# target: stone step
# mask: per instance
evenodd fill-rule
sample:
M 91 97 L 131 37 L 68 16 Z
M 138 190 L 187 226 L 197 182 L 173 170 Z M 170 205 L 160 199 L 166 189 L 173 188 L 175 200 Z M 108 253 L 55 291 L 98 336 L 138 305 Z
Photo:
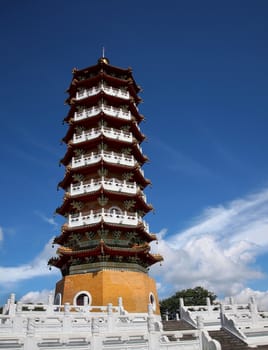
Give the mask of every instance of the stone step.
M 242 341 L 231 334 L 224 330 L 219 330 L 215 331 L 209 331 L 209 335 L 212 336 L 210 337 L 216 340 L 221 344 L 222 350 L 239 350 L 250 349 L 247 344 Z
M 187 330 L 191 330 L 195 329 L 194 327 L 185 321 L 183 320 L 171 320 L 167 321 L 162 321 L 163 325 L 164 332 L 165 331 L 170 331 Z
M 228 332 L 224 330 L 217 330 L 213 331 L 209 331 L 209 334 L 213 339 L 218 340 L 222 347 L 222 350 L 241 350 L 248 349 L 246 350 L 252 349 L 245 343 Z M 164 331 L 174 331 L 187 330 L 191 330 L 196 329 L 191 325 L 183 320 L 170 320 L 168 321 L 162 321 Z M 264 345 L 254 348 L 257 350 L 268 350 L 268 345 Z M 192 336 L 189 336 L 189 340 L 192 339 Z M 185 339 L 186 341 L 187 337 L 185 334 Z

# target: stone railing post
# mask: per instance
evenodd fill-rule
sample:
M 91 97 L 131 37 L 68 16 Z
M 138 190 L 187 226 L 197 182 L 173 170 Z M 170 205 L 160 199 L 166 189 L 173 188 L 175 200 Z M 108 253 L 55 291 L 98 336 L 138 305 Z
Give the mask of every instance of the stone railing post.
M 21 313 L 22 311 L 22 303 L 20 300 L 18 303 L 17 301 L 16 311 L 17 313 Z
M 148 327 L 148 331 L 151 332 L 155 330 L 154 320 L 153 311 L 153 307 L 151 303 L 149 303 L 148 306 L 148 317 L 147 321 Z
M 204 321 L 203 317 L 199 315 L 199 316 L 196 317 L 197 328 L 200 330 L 203 330 L 204 328 Z
M 52 314 L 54 311 L 54 297 L 53 293 L 49 293 L 48 297 L 48 301 L 47 312 L 48 314 Z
M 259 318 L 257 305 L 254 296 L 251 296 L 250 299 L 249 306 L 249 310 L 251 314 L 252 322 L 256 322 L 258 319 Z
M 113 307 L 112 303 L 108 303 L 107 308 L 108 324 L 108 329 L 109 331 L 113 331 L 114 329 L 114 324 L 113 311 Z
M 165 313 L 165 320 L 168 321 L 169 316 L 169 312 L 167 310 Z
M 209 297 L 206 297 L 206 302 L 208 314 L 210 314 L 212 310 L 211 303 L 211 301 Z
M 233 313 L 236 313 L 237 309 L 237 305 L 235 304 L 234 299 L 235 298 L 231 297 L 229 299 L 229 304 L 231 305 L 231 309 Z
M 124 315 L 125 313 L 125 311 L 123 305 L 123 301 L 122 297 L 118 297 L 118 303 L 119 313 L 120 315 Z
M 148 306 L 148 315 L 151 316 L 153 315 L 153 307 L 151 303 L 149 303 Z
M 70 303 L 65 303 L 64 306 L 64 315 L 68 315 L 70 312 Z
M 30 317 L 27 320 L 27 329 L 26 333 L 27 337 L 30 336 L 28 337 L 33 337 L 35 333 L 35 328 L 34 319 Z
M 11 316 L 15 316 L 16 312 L 15 296 L 15 295 L 13 292 L 10 296 L 9 303 L 9 310 L 8 314 Z
M 183 298 L 179 298 L 179 308 L 180 318 L 182 315 L 182 310 L 184 307 L 184 299 Z
M 100 332 L 99 327 L 99 321 L 98 317 L 94 317 L 93 319 L 92 317 L 92 334 L 96 334 L 96 333 L 98 334 Z
M 224 327 L 224 307 L 222 303 L 220 303 L 220 313 L 221 327 Z

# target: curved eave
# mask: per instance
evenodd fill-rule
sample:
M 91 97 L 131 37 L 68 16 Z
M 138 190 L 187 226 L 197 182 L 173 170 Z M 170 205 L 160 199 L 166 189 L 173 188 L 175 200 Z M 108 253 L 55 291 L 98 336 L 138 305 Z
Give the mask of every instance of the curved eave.
M 85 76 L 89 74 L 95 73 L 96 75 L 102 72 L 106 73 L 108 75 L 112 74 L 125 75 L 127 80 L 128 79 L 132 79 L 135 86 L 136 91 L 139 92 L 141 89 L 136 83 L 134 78 L 133 77 L 131 68 L 123 68 L 115 66 L 102 62 L 98 62 L 96 65 L 90 66 L 86 68 L 80 69 L 74 68 L 73 71 L 73 80 L 75 79 L 79 79 L 80 76 Z
M 123 74 L 127 75 L 131 74 L 131 69 L 129 68 L 123 68 L 115 66 L 102 62 L 97 62 L 97 64 L 81 69 L 75 69 L 73 72 L 73 76 L 75 77 L 80 76 L 84 74 L 93 73 L 98 72 L 102 70 L 103 71 L 113 72 L 117 74 Z
M 83 126 L 89 130 L 90 129 L 95 127 L 98 121 L 101 117 L 105 116 L 105 119 L 107 119 L 107 121 L 111 121 L 111 118 L 113 118 L 112 122 L 113 122 L 114 127 L 120 130 L 120 129 L 123 125 L 127 125 L 125 120 L 115 119 L 113 117 L 105 115 L 104 115 L 103 112 L 91 118 L 78 121 L 74 123 L 69 124 L 68 130 L 67 130 L 66 134 L 62 140 L 64 143 L 68 144 L 68 142 L 71 142 L 73 135 L 75 132 L 75 127 L 80 125 Z M 138 142 L 139 144 L 146 139 L 146 136 L 141 132 L 136 123 L 133 119 L 132 121 L 129 122 L 130 128 L 131 133 L 132 132 L 133 136 Z
M 74 114 L 77 110 L 75 105 L 72 105 L 67 115 L 63 120 L 63 123 L 66 123 L 70 125 L 74 123 L 78 125 L 82 124 L 83 125 L 87 120 L 91 120 L 91 121 L 99 116 L 104 117 L 104 116 L 114 121 L 121 121 L 121 125 L 125 125 L 131 122 L 124 119 L 116 118 L 105 113 L 106 112 L 101 111 L 97 114 L 89 118 L 82 119 L 79 121 L 75 121 L 74 118 Z M 144 116 L 138 113 L 135 107 L 135 115 L 133 114 L 131 119 L 135 122 L 139 123 L 144 120 Z M 92 105 L 86 107 L 93 107 L 94 105 L 93 103 Z M 97 101 L 95 105 L 96 106 L 97 105 Z
M 138 258 L 146 263 L 146 265 L 150 266 L 156 263 L 163 261 L 163 257 L 159 255 L 153 254 L 148 253 L 150 252 L 144 251 L 139 252 L 135 251 L 132 251 L 124 252 L 117 250 L 112 251 L 107 249 L 106 253 L 107 253 L 111 256 L 118 256 L 129 257 L 133 256 Z M 70 266 L 71 264 L 70 258 L 84 258 L 92 256 L 97 256 L 101 254 L 105 255 L 106 254 L 101 251 L 101 249 L 99 249 L 93 252 L 88 252 L 84 251 L 79 254 L 68 254 L 62 255 L 56 258 L 52 258 L 48 261 L 48 265 L 50 265 L 54 266 L 58 268 L 61 268 L 66 264 Z
M 132 145 L 133 149 L 133 154 L 134 158 L 138 161 L 141 166 L 145 164 L 147 162 L 149 162 L 149 158 L 141 152 L 141 151 L 137 145 L 137 143 L 135 143 Z
M 65 91 L 69 93 L 69 97 L 66 99 L 65 103 L 70 103 L 70 100 L 75 97 L 76 92 L 79 87 L 89 88 L 95 86 L 103 79 L 103 73 L 99 73 L 93 77 L 88 78 L 83 80 L 78 80 L 75 76 L 73 79 L 70 86 L 70 87 Z
M 100 159 L 99 161 L 93 164 L 89 164 L 83 165 L 74 169 L 69 169 L 74 171 L 73 172 L 73 173 L 78 172 L 83 172 L 88 173 L 84 170 L 87 169 L 89 169 L 95 167 L 93 166 L 98 166 L 98 169 L 100 165 L 103 165 L 107 167 L 110 166 L 114 166 L 114 168 L 121 169 L 121 170 L 123 169 L 128 171 L 134 168 L 133 167 L 132 165 L 125 165 L 114 163 L 110 163 L 108 162 L 104 159 Z M 61 184 L 60 187 L 62 187 Z
M 86 225 L 74 227 L 69 227 L 67 223 L 62 226 L 62 233 L 64 236 L 67 232 L 70 233 L 76 233 L 85 232 L 89 230 L 87 229 L 96 229 L 100 227 L 106 227 L 114 230 L 115 229 L 128 231 L 132 231 L 134 230 L 139 232 L 144 233 L 146 232 L 144 224 L 140 221 L 136 227 L 135 227 L 125 224 L 124 225 L 115 223 L 109 223 L 102 221 L 98 223 L 88 224 Z M 155 235 L 151 235 L 147 233 L 152 239 L 150 240 L 156 240 Z
M 117 200 L 121 199 L 122 201 L 132 199 L 136 200 L 136 204 L 132 207 L 134 211 L 142 210 L 145 214 L 154 209 L 151 204 L 147 204 L 141 194 L 137 193 L 138 194 L 133 194 L 121 192 L 111 191 L 104 189 L 102 185 L 99 189 L 94 192 L 79 194 L 81 195 L 72 196 L 68 193 L 65 194 L 63 202 L 61 206 L 56 209 L 56 213 L 60 215 L 64 216 L 74 210 L 71 204 L 74 200 L 80 201 L 84 203 L 91 201 L 97 201 L 99 196 L 102 194 L 108 196 L 109 201 Z
M 145 119 L 143 115 L 139 113 L 138 109 L 137 108 L 134 104 L 133 101 L 130 101 L 129 105 L 129 109 L 131 113 L 135 118 L 137 120 L 138 124 Z
M 142 184 L 142 186 L 140 187 L 144 188 L 149 185 L 151 185 L 151 180 L 148 179 L 143 176 L 139 170 L 139 167 L 135 167 L 134 171 L 134 175 L 135 175 L 137 180 L 135 181 L 139 184 Z
M 84 151 L 89 151 L 95 148 L 99 145 L 100 141 L 104 140 L 106 144 L 110 147 L 112 147 L 115 145 L 119 146 L 116 152 L 116 149 L 115 152 L 120 153 L 120 149 L 125 146 L 126 147 L 132 148 L 133 152 L 133 155 L 136 160 L 141 166 L 145 163 L 149 161 L 148 157 L 142 153 L 135 143 L 130 143 L 123 140 L 110 138 L 103 134 L 100 134 L 99 136 L 95 138 L 90 140 L 86 140 L 83 142 L 79 143 L 75 143 L 69 142 L 68 146 L 67 151 L 64 156 L 59 162 L 65 166 L 66 166 L 70 163 L 72 158 L 74 155 L 74 150 L 83 147 Z
M 158 254 L 149 254 L 150 249 L 149 245 L 141 246 L 135 246 L 128 248 L 111 247 L 106 245 L 102 240 L 99 245 L 95 248 L 82 250 L 74 251 L 70 249 L 62 247 L 58 248 L 57 254 L 59 254 L 58 260 L 62 260 L 66 261 L 69 258 L 82 258 L 86 257 L 104 255 L 130 257 L 136 257 L 144 261 L 149 265 L 152 265 L 158 262 L 163 261 L 163 257 Z
M 107 93 L 104 91 L 99 91 L 97 94 L 83 98 L 78 100 L 74 98 L 71 99 L 69 103 L 70 103 L 71 107 L 75 106 L 74 107 L 82 105 L 89 106 L 96 105 L 99 101 L 102 98 L 109 102 L 112 105 L 116 107 L 120 105 L 125 104 L 130 105 L 131 103 L 130 99 L 126 99 L 116 96 L 111 95 Z
M 65 175 L 62 181 L 58 183 L 58 187 L 65 189 L 69 186 L 72 181 L 72 175 L 76 173 L 86 174 L 85 175 L 93 173 L 100 168 L 100 164 L 107 168 L 107 170 L 116 171 L 121 171 L 119 172 L 125 171 L 127 172 L 132 171 L 134 176 L 133 181 L 135 181 L 142 189 L 144 188 L 149 184 L 151 184 L 151 181 L 143 176 L 139 170 L 139 166 L 136 165 L 133 169 L 133 166 L 122 165 L 113 163 L 106 162 L 105 160 L 100 159 L 99 162 L 92 164 L 85 165 L 74 169 L 68 166 L 66 168 Z
M 131 129 L 130 129 L 134 136 L 139 142 L 140 143 L 146 139 L 146 136 L 142 133 L 137 124 L 134 120 L 132 120 L 131 127 Z
M 101 119 L 105 119 L 107 122 L 111 122 L 115 128 L 119 128 L 125 125 L 130 125 L 131 127 L 135 124 L 135 120 L 125 120 L 120 118 L 116 118 L 112 116 L 108 115 L 101 111 L 101 112 L 89 118 L 78 120 L 79 121 L 74 121 L 73 116 L 69 119 L 68 124 L 69 122 L 69 127 L 65 136 L 62 140 L 62 141 L 66 143 L 72 138 L 72 134 L 74 133 L 74 128 L 77 126 L 84 126 L 87 128 L 92 128 L 96 127 L 96 123 Z M 135 132 L 134 136 L 139 134 L 144 135 L 139 132 Z
M 83 226 L 79 227 L 75 229 L 73 228 L 69 228 L 67 224 L 62 225 L 62 233 L 58 236 L 54 238 L 54 244 L 64 245 L 69 239 L 69 237 L 73 232 L 82 234 L 88 231 L 88 228 Z M 146 241 L 149 243 L 153 241 L 157 241 L 157 237 L 156 234 L 150 233 L 148 233 L 145 229 L 143 225 L 138 225 L 134 230 L 132 226 L 131 230 L 136 231 L 139 235 L 141 237 Z M 97 230 L 101 228 L 101 227 L 105 229 L 119 229 L 124 232 L 130 231 L 128 226 L 119 226 L 115 224 L 111 224 L 103 222 L 102 224 L 102 222 L 100 223 L 95 224 L 94 229 L 95 230 Z
M 150 184 L 152 184 L 150 180 L 145 178 L 141 173 L 138 166 L 132 167 L 123 166 L 116 164 L 111 163 L 107 163 L 101 160 L 97 163 L 91 164 L 78 168 L 73 169 L 70 167 L 66 167 L 65 175 L 62 181 L 59 182 L 58 187 L 60 187 L 65 190 L 69 187 L 73 180 L 72 178 L 73 174 L 80 173 L 83 175 L 87 175 L 91 173 L 93 174 L 99 169 L 101 164 L 102 164 L 106 167 L 108 171 L 116 171 L 120 169 L 121 172 L 122 170 L 129 171 L 133 171 L 133 177 L 132 181 L 134 181 L 139 185 L 141 189 L 143 189 Z
M 120 247 L 113 247 L 106 245 L 104 241 L 100 239 L 100 244 L 93 248 L 82 249 L 78 250 L 72 250 L 71 248 L 61 247 L 58 248 L 57 253 L 60 257 L 65 255 L 75 257 L 82 257 L 103 255 L 107 254 L 116 255 L 129 256 L 133 256 L 141 254 L 145 254 L 149 253 L 151 247 L 147 244 L 143 245 L 135 245 L 131 247 L 126 248 Z
M 69 93 L 69 97 L 66 99 L 65 103 L 71 104 L 71 100 L 76 98 L 76 93 L 79 87 L 80 88 L 91 88 L 95 86 L 101 82 L 102 81 L 106 82 L 108 86 L 109 85 L 118 88 L 122 87 L 126 87 L 130 94 L 131 98 L 133 98 L 137 105 L 143 100 L 138 96 L 138 92 L 135 87 L 135 83 L 131 80 L 127 79 L 128 80 L 121 79 L 108 75 L 103 72 L 100 72 L 100 73 L 93 77 L 87 78 L 89 79 L 80 80 L 74 79 L 73 82 L 70 87 L 67 91 Z

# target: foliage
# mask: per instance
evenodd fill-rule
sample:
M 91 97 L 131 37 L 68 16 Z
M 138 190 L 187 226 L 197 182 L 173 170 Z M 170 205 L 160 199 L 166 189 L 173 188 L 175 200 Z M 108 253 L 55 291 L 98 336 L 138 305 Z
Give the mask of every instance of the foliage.
M 135 206 L 136 202 L 135 200 L 125 200 L 124 203 L 124 207 L 126 210 L 130 210 L 131 209 Z
M 132 179 L 133 175 L 132 173 L 128 172 L 124 173 L 122 175 L 123 180 L 128 181 L 131 179 Z
M 72 201 L 71 204 L 72 208 L 78 210 L 76 211 L 80 211 L 82 210 L 84 205 L 83 202 L 79 201 Z
M 84 176 L 81 174 L 76 173 L 72 175 L 74 181 L 76 182 L 80 182 L 84 180 Z
M 198 286 L 194 288 L 185 289 L 177 292 L 172 296 L 166 299 L 161 300 L 160 302 L 160 306 L 161 314 L 165 315 L 167 311 L 170 315 L 175 315 L 178 311 L 180 304 L 180 298 L 183 298 L 185 307 L 186 306 L 197 305 L 206 305 L 206 298 L 209 297 L 212 304 L 214 300 L 215 300 L 217 296 L 214 293 L 207 290 L 202 287 Z

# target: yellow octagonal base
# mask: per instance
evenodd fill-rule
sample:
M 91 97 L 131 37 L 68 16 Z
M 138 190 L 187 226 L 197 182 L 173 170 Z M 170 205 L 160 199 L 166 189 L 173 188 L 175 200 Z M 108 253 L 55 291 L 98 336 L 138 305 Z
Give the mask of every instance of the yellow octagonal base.
M 129 271 L 112 271 L 106 270 L 93 273 L 78 274 L 66 276 L 56 284 L 56 289 L 55 296 L 60 296 L 61 304 L 67 303 L 76 304 L 77 298 L 80 295 L 88 295 L 92 306 L 102 306 L 111 303 L 115 306 L 118 305 L 118 298 L 122 296 L 124 309 L 129 312 L 145 313 L 148 312 L 148 304 L 151 303 L 155 314 L 160 314 L 159 305 L 155 281 L 146 274 L 145 273 Z

